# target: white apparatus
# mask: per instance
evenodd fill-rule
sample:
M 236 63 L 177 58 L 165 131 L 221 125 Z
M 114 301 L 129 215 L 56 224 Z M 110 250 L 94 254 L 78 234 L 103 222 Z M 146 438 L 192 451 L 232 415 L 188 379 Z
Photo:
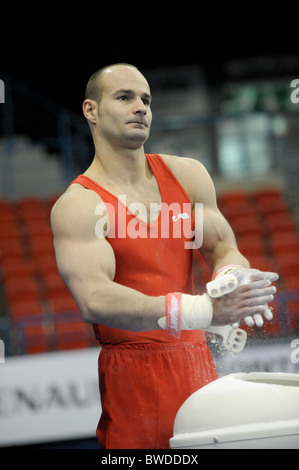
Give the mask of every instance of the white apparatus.
M 231 374 L 218 379 L 197 391 L 188 398 L 180 408 L 175 419 L 173 436 L 170 440 L 170 448 L 175 449 L 264 449 L 299 449 L 299 374 L 271 373 L 253 373 Z

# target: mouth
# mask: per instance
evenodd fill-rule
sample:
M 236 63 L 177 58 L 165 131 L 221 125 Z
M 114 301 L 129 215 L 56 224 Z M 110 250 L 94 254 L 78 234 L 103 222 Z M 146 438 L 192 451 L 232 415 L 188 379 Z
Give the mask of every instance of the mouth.
M 128 124 L 132 124 L 137 127 L 143 128 L 144 127 L 148 127 L 147 123 L 146 123 L 143 121 L 129 121 Z

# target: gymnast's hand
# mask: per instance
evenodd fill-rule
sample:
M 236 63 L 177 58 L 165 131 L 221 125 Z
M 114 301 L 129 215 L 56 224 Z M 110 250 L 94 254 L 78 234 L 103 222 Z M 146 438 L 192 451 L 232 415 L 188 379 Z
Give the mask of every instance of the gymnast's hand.
M 245 323 L 249 326 L 254 326 L 255 324 L 259 327 L 263 326 L 264 321 L 263 316 L 268 320 L 272 320 L 273 316 L 268 304 L 273 301 L 276 288 L 270 284 L 278 279 L 278 274 L 271 272 L 264 272 L 256 269 L 244 268 L 233 268 L 220 273 L 214 280 L 207 284 L 207 290 L 210 296 L 213 300 L 213 310 L 214 312 L 212 324 L 217 325 L 227 324 L 228 319 L 230 319 L 229 323 L 236 327 L 238 327 L 240 321 L 244 318 Z

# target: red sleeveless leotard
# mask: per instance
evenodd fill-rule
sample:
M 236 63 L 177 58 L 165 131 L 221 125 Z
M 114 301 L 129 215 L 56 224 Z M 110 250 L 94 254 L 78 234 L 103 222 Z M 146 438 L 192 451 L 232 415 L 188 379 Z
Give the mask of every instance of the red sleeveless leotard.
M 102 347 L 99 359 L 99 377 L 102 406 L 102 415 L 96 432 L 102 448 L 168 448 L 175 416 L 180 406 L 190 394 L 217 377 L 214 363 L 206 344 L 204 332 L 196 330 L 192 331 L 183 331 L 179 339 L 170 336 L 166 331 L 159 329 L 153 331 L 131 332 L 97 325 L 93 325 L 96 337 Z M 77 183 L 96 192 L 101 198 L 109 215 L 109 230 L 107 238 L 114 251 L 116 263 L 115 282 L 135 289 L 145 294 L 154 296 L 165 295 L 170 292 L 193 293 L 192 270 L 192 242 L 194 226 L 191 203 L 189 197 L 160 156 L 147 154 L 146 157 L 159 186 L 162 200 L 161 210 L 156 220 L 150 224 L 138 218 L 124 202 L 84 175 L 80 175 L 73 183 Z

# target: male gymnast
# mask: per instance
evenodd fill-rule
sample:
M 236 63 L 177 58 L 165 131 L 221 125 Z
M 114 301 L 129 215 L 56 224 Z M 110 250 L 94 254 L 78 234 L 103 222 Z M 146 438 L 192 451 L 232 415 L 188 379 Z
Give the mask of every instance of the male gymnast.
M 101 347 L 99 358 L 99 378 L 102 412 L 96 433 L 102 449 L 168 448 L 176 412 L 190 394 L 217 378 L 216 368 L 206 343 L 205 330 L 226 325 L 239 325 L 244 319 L 248 324 L 262 326 L 264 319 L 272 319 L 268 306 L 276 290 L 272 283 L 279 278 L 275 273 L 265 273 L 250 268 L 249 262 L 239 251 L 231 228 L 217 207 L 215 189 L 210 175 L 198 160 L 169 155 L 145 154 L 144 145 L 149 136 L 152 119 L 150 86 L 137 67 L 127 64 L 113 64 L 94 73 L 87 84 L 83 112 L 89 125 L 95 148 L 94 160 L 84 174 L 75 179 L 52 208 L 51 219 L 57 263 L 61 275 L 78 305 L 84 320 L 92 325 Z M 192 246 L 199 240 L 198 248 L 211 270 L 212 284 L 199 295 L 194 295 L 192 280 Z M 202 208 L 203 224 L 196 224 L 196 210 Z

